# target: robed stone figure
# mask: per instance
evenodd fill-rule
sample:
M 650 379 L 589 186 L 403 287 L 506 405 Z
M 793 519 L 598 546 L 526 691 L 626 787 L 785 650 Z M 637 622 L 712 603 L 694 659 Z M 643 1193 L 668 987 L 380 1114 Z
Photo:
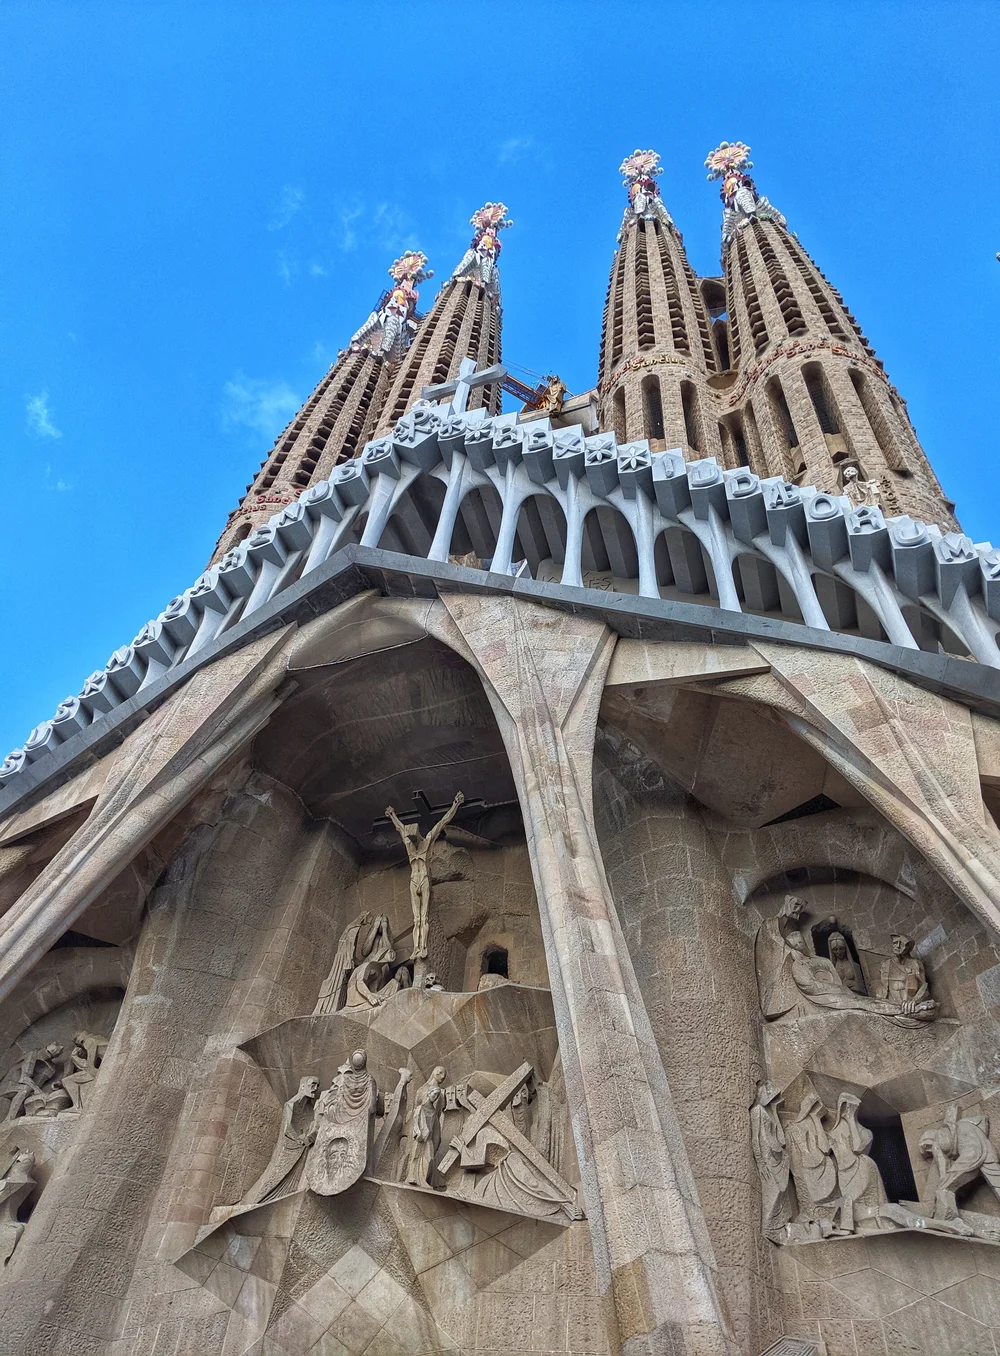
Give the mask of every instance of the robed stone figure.
M 371 1153 L 378 1096 L 376 1081 L 367 1070 L 367 1058 L 364 1051 L 357 1049 L 339 1070 L 330 1087 L 322 1093 L 316 1105 L 314 1124 L 315 1138 L 306 1160 L 305 1181 L 310 1189 L 320 1195 L 336 1195 L 351 1186 L 365 1173 Z

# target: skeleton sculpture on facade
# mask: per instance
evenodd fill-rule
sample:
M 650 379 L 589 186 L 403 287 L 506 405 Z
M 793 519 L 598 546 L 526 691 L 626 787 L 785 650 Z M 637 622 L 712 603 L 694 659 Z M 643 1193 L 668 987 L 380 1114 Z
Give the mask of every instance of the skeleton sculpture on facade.
M 349 348 L 352 353 L 367 348 L 397 363 L 405 353 L 416 329 L 414 315 L 418 298 L 416 284 L 433 277 L 433 271 L 426 268 L 428 260 L 422 252 L 405 252 L 388 270 L 394 284 L 365 322 L 352 337 Z
M 739 231 L 743 229 L 753 220 L 772 221 L 784 227 L 787 223 L 783 215 L 771 205 L 766 197 L 760 196 L 748 171 L 754 167 L 749 157 L 750 147 L 740 142 L 732 143 L 722 142 L 719 147 L 708 155 L 705 162 L 709 180 L 722 180 L 720 195 L 724 205 L 723 226 L 723 247 L 728 246 Z

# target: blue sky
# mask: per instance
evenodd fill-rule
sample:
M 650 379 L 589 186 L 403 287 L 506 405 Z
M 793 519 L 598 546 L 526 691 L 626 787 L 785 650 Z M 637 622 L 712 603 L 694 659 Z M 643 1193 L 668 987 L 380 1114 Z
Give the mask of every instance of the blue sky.
M 752 144 L 756 178 L 854 311 L 908 402 L 920 436 L 969 533 L 999 543 L 997 393 L 1000 220 L 994 159 L 1000 116 L 1000 7 L 995 3 L 770 3 L 362 4 L 287 0 L 4 2 L 0 11 L 0 444 L 8 498 L 1 546 L 0 756 L 16 744 L 203 569 L 220 529 L 275 436 L 370 309 L 401 249 L 421 247 L 442 279 L 466 248 L 470 212 L 487 199 L 504 199 L 516 225 L 503 237 L 504 358 L 560 375 L 574 392 L 594 384 L 604 291 L 624 199 L 616 166 L 631 149 L 653 147 L 663 156 L 662 192 L 699 273 L 718 272 L 720 205 L 701 161 L 722 138 Z

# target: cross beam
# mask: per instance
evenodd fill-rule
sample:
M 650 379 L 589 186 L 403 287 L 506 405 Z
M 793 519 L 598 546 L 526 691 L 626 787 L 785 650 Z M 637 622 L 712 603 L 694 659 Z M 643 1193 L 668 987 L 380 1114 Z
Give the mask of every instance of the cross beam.
M 475 361 L 470 357 L 465 357 L 460 362 L 458 376 L 447 382 L 422 388 L 421 395 L 422 399 L 439 401 L 446 397 L 451 397 L 450 403 L 452 412 L 457 414 L 466 413 L 469 395 L 473 387 L 490 384 L 501 381 L 507 376 L 507 370 L 500 364 L 496 364 L 477 372 Z

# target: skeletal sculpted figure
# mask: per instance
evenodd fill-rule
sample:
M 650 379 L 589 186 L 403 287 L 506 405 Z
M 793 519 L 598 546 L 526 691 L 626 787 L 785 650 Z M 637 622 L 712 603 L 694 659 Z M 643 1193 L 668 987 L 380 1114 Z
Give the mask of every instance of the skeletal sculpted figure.
M 378 1095 L 375 1080 L 368 1071 L 366 1051 L 356 1049 L 317 1101 L 313 1128 L 314 1138 L 305 1163 L 305 1180 L 310 1189 L 320 1195 L 333 1195 L 344 1191 L 362 1176 L 368 1166 L 373 1144 L 374 1122 L 378 1107 Z
M 344 1006 L 348 983 L 358 966 L 372 957 L 376 951 L 387 952 L 393 948 L 388 919 L 383 913 L 373 917 L 366 911 L 347 926 L 341 935 L 331 970 L 323 983 L 313 1014 L 315 1016 L 332 1014 Z
M 385 813 L 400 835 L 405 846 L 411 869 L 410 891 L 413 916 L 413 933 L 412 956 L 415 960 L 426 958 L 429 924 L 429 909 L 431 889 L 428 859 L 432 848 L 443 830 L 453 819 L 464 800 L 463 792 L 458 792 L 448 810 L 425 837 L 421 836 L 416 824 L 403 825 L 392 806 L 387 807 Z
M 5 1266 L 10 1259 L 26 1226 L 17 1219 L 18 1209 L 37 1184 L 33 1174 L 35 1162 L 33 1153 L 17 1150 L 0 1183 L 0 1262 Z
M 296 1093 L 284 1103 L 281 1132 L 268 1164 L 261 1175 L 243 1196 L 240 1205 L 247 1206 L 259 1204 L 274 1196 L 296 1189 L 299 1166 L 314 1138 L 314 1108 L 320 1085 L 319 1078 L 308 1075 L 300 1080 Z
M 933 1220 L 947 1223 L 951 1231 L 972 1235 L 977 1231 L 960 1217 L 955 1193 L 981 1176 L 988 1184 L 1000 1202 L 1000 1158 L 989 1137 L 989 1118 L 984 1115 L 958 1117 L 957 1104 L 951 1104 L 943 1122 L 925 1131 L 920 1140 L 921 1153 L 932 1160 L 934 1172 L 931 1186 L 934 1202 Z

